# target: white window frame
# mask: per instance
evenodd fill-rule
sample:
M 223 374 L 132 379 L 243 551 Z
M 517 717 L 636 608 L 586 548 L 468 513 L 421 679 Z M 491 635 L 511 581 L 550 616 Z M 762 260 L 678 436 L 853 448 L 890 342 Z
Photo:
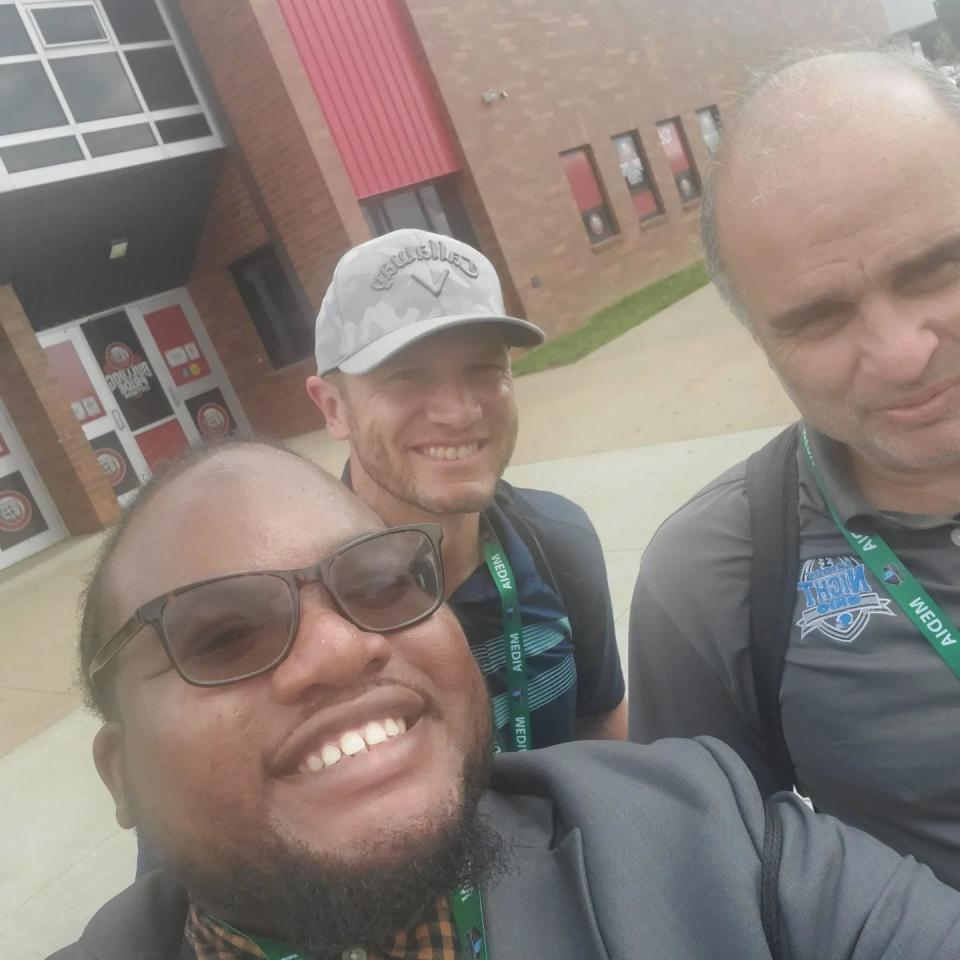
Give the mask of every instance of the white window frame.
M 0 0 L 0 4 L 17 8 L 36 53 L 0 58 L 0 66 L 35 61 L 40 62 L 66 119 L 60 126 L 0 136 L 0 148 L 74 135 L 79 143 L 84 159 L 8 174 L 0 158 L 0 193 L 82 176 L 108 172 L 141 164 L 219 149 L 225 146 L 212 112 L 204 101 L 201 84 L 182 47 L 163 3 L 158 1 L 156 6 L 169 35 L 169 39 L 126 44 L 120 44 L 107 17 L 96 0 Z M 113 52 L 119 59 L 139 105 L 140 112 L 99 120 L 77 122 L 53 72 L 51 63 L 57 59 L 100 55 Z M 126 56 L 126 52 L 171 46 L 176 53 L 197 98 L 195 104 L 152 111 L 148 108 Z M 31 11 L 37 7 L 93 6 L 105 33 L 105 40 L 46 46 Z M 155 145 L 94 158 L 84 142 L 84 134 L 147 123 L 156 141 Z M 169 144 L 163 143 L 157 121 L 202 114 L 212 132 L 208 136 Z
M 56 2 L 36 2 L 24 7 L 25 11 L 29 13 L 29 19 L 43 50 L 54 50 L 91 46 L 103 46 L 110 43 L 110 33 L 97 5 L 93 0 L 56 0 Z M 102 33 L 102 37 L 89 40 L 71 41 L 56 43 L 48 43 L 43 35 L 40 25 L 35 16 L 35 10 L 63 9 L 71 7 L 87 7 L 92 10 Z

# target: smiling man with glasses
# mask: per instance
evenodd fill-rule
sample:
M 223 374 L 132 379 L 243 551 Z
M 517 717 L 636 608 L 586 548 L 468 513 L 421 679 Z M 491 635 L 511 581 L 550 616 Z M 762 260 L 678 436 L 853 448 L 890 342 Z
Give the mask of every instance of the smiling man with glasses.
M 121 826 L 138 828 L 165 863 L 101 908 L 77 943 L 57 953 L 57 960 L 579 960 L 646 957 L 697 960 L 790 956 L 798 960 L 956 957 L 960 954 L 960 896 L 868 837 L 810 812 L 791 794 L 763 806 L 749 773 L 731 751 L 715 742 L 672 741 L 644 749 L 621 743 L 570 744 L 494 758 L 491 710 L 483 679 L 456 619 L 444 604 L 437 529 L 429 524 L 386 529 L 352 493 L 311 463 L 262 443 L 234 442 L 190 454 L 147 487 L 109 539 L 87 591 L 79 652 L 91 702 L 105 720 L 93 746 L 96 766 L 112 794 Z

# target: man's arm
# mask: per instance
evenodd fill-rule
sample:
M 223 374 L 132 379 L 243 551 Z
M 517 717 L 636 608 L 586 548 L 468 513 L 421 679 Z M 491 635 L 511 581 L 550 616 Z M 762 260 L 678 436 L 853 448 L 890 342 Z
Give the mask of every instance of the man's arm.
M 749 593 L 751 550 L 748 510 L 743 489 L 742 464 L 709 486 L 662 524 L 643 556 L 631 607 L 629 638 L 630 739 L 644 744 L 666 737 L 714 736 L 735 749 L 763 785 L 772 777 L 758 715 L 750 656 Z
M 577 503 L 547 491 L 515 490 L 516 507 L 535 533 L 535 553 L 540 552 L 554 579 L 570 624 L 577 675 L 577 699 L 575 735 L 577 739 L 625 739 L 625 684 L 616 637 L 612 604 L 602 545 L 586 512 Z
M 795 960 L 901 960 L 954 960 L 960 956 L 960 893 L 937 880 L 929 868 L 897 853 L 869 835 L 826 815 L 814 813 L 796 794 L 782 792 L 762 806 L 754 784 L 736 759 L 717 742 L 700 741 L 725 773 L 732 789 L 729 828 L 731 843 L 736 843 L 733 809 L 739 811 L 761 861 L 762 885 L 767 885 L 779 915 L 780 955 Z M 774 822 L 781 828 L 777 864 Z
M 610 711 L 595 717 L 581 717 L 576 720 L 576 739 L 581 740 L 626 740 L 628 733 L 628 711 L 627 702 L 625 698 L 617 707 Z

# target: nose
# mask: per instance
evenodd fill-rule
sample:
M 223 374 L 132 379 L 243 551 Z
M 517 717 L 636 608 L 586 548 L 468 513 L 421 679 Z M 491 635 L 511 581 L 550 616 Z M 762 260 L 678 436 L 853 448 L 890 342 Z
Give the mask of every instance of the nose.
M 906 386 L 921 381 L 939 346 L 940 338 L 930 317 L 925 314 L 923 305 L 894 299 L 887 296 L 878 296 L 863 306 L 865 320 L 861 350 L 861 370 L 866 376 L 885 383 Z
M 463 430 L 479 420 L 483 414 L 482 404 L 476 394 L 467 383 L 458 379 L 438 384 L 429 397 L 427 404 L 427 416 L 432 423 L 449 427 L 456 430 Z
M 289 654 L 270 676 L 277 696 L 282 702 L 295 702 L 310 692 L 319 688 L 334 690 L 347 688 L 377 675 L 390 660 L 392 649 L 387 639 L 381 634 L 360 630 L 330 606 L 306 597 L 307 588 L 301 601 L 301 615 L 297 633 Z

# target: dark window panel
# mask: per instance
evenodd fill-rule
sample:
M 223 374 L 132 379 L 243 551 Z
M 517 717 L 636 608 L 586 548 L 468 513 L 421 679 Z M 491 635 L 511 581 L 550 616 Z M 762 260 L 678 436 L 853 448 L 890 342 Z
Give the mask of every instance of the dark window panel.
M 140 113 L 141 108 L 119 58 L 115 53 L 110 53 L 50 60 L 50 64 L 66 100 L 77 121 L 81 122 Z
M 59 126 L 66 123 L 66 119 L 42 66 L 38 61 L 14 64 L 0 65 L 0 135 L 10 134 L 39 129 Z
M 84 156 L 74 136 L 69 136 L 13 146 L 0 149 L 0 156 L 9 174 L 15 173 L 84 159 Z
M 418 188 L 419 198 L 427 214 L 429 222 L 429 229 L 433 232 L 449 236 L 453 235 L 439 196 L 435 187 L 431 183 Z
M 34 48 L 24 27 L 20 16 L 15 6 L 2 5 L 0 9 L 0 57 L 13 56 L 35 53 Z
M 662 148 L 671 168 L 680 197 L 683 202 L 688 202 L 700 196 L 701 190 L 699 176 L 693 162 L 692 155 L 679 117 L 657 123 L 658 133 Z
M 425 213 L 418 200 L 414 190 L 409 190 L 383 197 L 383 205 L 386 216 L 393 230 L 407 228 L 430 230 L 430 226 Z
M 587 146 L 562 153 L 560 157 L 572 193 L 590 242 L 597 243 L 618 233 L 617 227 L 603 193 L 591 151 Z
M 123 44 L 164 40 L 169 39 L 169 34 L 153 0 L 100 0 L 119 42 Z
M 696 111 L 704 142 L 710 152 L 715 152 L 719 145 L 721 124 L 719 111 L 715 104 Z
M 204 116 L 199 114 L 183 117 L 178 117 L 157 122 L 157 128 L 164 143 L 172 143 L 210 136 L 212 132 Z
M 612 138 L 622 174 L 633 202 L 634 208 L 641 222 L 658 216 L 663 212 L 661 200 L 649 170 L 649 166 L 639 136 L 635 130 Z
M 71 6 L 67 7 L 33 7 L 32 14 L 45 44 L 49 46 L 72 43 L 101 41 L 106 40 L 106 35 L 94 8 L 90 6 Z
M 274 250 L 269 248 L 257 252 L 230 268 L 235 282 L 260 338 L 273 366 L 279 368 L 309 356 L 313 349 L 312 317 L 307 314 L 302 305 L 304 298 L 292 285 Z
M 193 105 L 198 102 L 195 94 L 177 53 L 175 47 L 159 47 L 125 52 L 128 62 L 149 109 L 158 110 Z
M 92 156 L 96 157 L 129 151 L 154 146 L 156 141 L 149 124 L 139 124 L 84 134 L 84 140 Z

